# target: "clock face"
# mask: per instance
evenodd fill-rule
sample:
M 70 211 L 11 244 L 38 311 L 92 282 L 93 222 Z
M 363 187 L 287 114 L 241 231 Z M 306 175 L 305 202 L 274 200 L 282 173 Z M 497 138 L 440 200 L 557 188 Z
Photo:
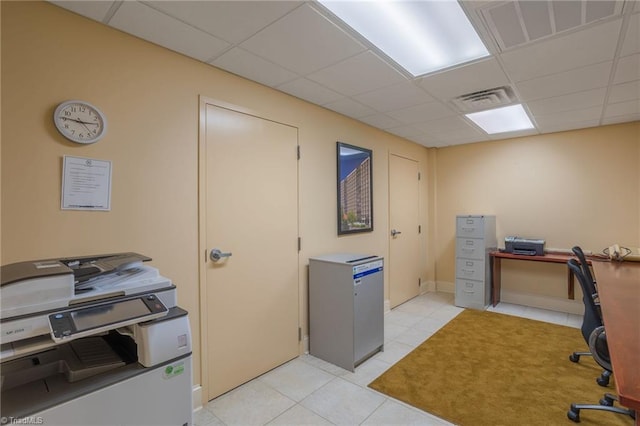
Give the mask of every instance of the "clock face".
M 98 108 L 84 101 L 71 100 L 61 103 L 56 109 L 54 113 L 54 122 L 59 132 L 64 136 L 73 142 L 87 144 L 96 142 L 102 138 L 106 131 L 106 118 Z

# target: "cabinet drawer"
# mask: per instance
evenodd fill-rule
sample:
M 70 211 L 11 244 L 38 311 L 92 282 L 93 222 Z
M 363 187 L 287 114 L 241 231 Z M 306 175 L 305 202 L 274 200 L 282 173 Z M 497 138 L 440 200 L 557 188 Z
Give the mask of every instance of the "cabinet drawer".
M 456 306 L 477 308 L 482 309 L 487 303 L 484 283 L 479 281 L 457 279 L 456 281 L 455 292 L 455 302 Z
M 456 238 L 456 258 L 464 258 L 477 259 L 481 260 L 485 258 L 485 248 L 484 239 L 462 238 Z
M 457 237 L 461 237 L 480 238 L 484 237 L 484 218 L 480 217 L 463 217 L 457 217 L 457 222 L 456 233 Z
M 485 277 L 485 260 L 461 259 L 456 259 L 456 279 L 466 279 L 483 281 Z

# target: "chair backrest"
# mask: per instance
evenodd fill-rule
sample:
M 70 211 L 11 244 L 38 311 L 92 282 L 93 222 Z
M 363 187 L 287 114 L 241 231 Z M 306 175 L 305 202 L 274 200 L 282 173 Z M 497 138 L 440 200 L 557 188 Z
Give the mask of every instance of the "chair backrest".
M 574 259 L 570 259 L 567 264 L 577 278 L 582 290 L 583 295 L 584 311 L 583 322 L 581 328 L 582 334 L 588 345 L 590 335 L 593 330 L 603 325 L 602 318 L 594 300 L 592 291 L 593 285 L 593 281 L 589 281 L 585 276 L 578 261 Z
M 571 249 L 578 259 L 582 268 L 583 273 L 589 282 L 596 283 L 593 277 L 584 253 L 580 246 L 575 246 Z M 592 293 L 596 293 L 595 284 L 593 284 L 594 289 Z

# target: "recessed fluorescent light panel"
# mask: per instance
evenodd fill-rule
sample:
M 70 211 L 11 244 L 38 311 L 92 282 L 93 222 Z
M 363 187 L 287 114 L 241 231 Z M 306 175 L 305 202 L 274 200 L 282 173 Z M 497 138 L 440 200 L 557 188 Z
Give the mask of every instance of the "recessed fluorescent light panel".
M 454 0 L 420 1 L 386 0 L 358 1 L 317 0 L 326 8 L 369 41 L 415 77 L 487 56 L 489 52 L 471 24 L 458 2 Z
M 466 114 L 467 117 L 489 134 L 493 134 L 531 129 L 535 128 L 521 104 L 517 104 L 510 106 L 473 113 Z

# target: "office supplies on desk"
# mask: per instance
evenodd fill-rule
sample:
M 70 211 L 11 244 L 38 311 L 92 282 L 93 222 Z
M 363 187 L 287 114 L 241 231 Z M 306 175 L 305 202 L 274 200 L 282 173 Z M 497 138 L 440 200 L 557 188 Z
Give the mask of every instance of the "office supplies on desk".
M 621 246 L 618 244 L 613 244 L 602 251 L 609 259 L 617 261 L 640 261 L 640 248 L 629 248 Z
M 1 366 L 0 403 L 2 417 L 13 419 L 39 419 L 48 424 L 82 425 L 93 424 L 99 418 L 107 424 L 192 424 L 192 354 L 190 329 L 187 312 L 177 306 L 176 286 L 155 268 L 142 264 L 152 259 L 135 253 L 120 253 L 105 255 L 31 261 L 2 265 L 0 273 Z
M 544 247 L 545 241 L 541 239 L 528 239 L 515 236 L 507 236 L 505 239 L 505 252 L 515 254 L 523 255 L 540 256 L 544 254 Z

